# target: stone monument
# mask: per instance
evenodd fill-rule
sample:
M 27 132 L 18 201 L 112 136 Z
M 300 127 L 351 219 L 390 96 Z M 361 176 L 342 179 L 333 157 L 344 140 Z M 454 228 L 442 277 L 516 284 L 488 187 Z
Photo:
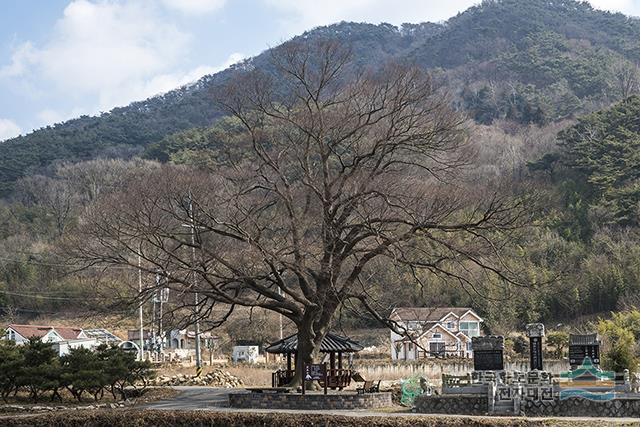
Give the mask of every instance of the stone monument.
M 536 370 L 543 371 L 543 358 L 542 339 L 545 334 L 545 329 L 543 323 L 526 324 L 526 330 L 530 345 L 530 370 Z
M 491 335 L 491 336 L 472 337 L 472 343 L 474 366 L 474 371 L 500 371 L 504 370 L 504 337 Z

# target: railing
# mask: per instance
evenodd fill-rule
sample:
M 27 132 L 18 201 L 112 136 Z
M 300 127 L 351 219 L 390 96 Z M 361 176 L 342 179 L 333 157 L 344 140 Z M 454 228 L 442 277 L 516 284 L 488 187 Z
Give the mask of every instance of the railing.
M 350 385 L 352 373 L 351 369 L 327 369 L 327 388 L 331 388 L 333 389 L 337 388 L 341 389 Z M 324 387 L 324 382 L 320 380 L 320 385 Z
M 352 373 L 351 369 L 327 369 L 327 388 L 333 388 L 331 389 L 339 388 L 341 389 L 350 385 Z M 279 370 L 272 373 L 272 387 L 284 387 L 292 381 L 295 374 L 295 370 Z M 320 385 L 324 387 L 324 381 L 319 381 Z
M 293 379 L 295 374 L 295 370 L 279 370 L 272 373 L 272 387 L 283 387 L 290 383 Z

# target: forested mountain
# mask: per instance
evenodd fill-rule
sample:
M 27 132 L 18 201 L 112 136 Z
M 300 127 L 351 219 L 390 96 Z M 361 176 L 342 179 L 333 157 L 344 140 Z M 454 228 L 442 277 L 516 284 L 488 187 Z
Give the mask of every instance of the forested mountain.
M 640 57 L 640 22 L 622 15 L 596 11 L 587 4 L 571 1 L 503 0 L 487 1 L 441 24 L 406 24 L 399 28 L 388 24 L 372 25 L 345 22 L 311 30 L 286 43 L 324 39 L 336 40 L 351 48 L 359 63 L 375 66 L 393 59 L 413 63 L 434 70 L 458 98 L 458 102 L 479 123 L 489 124 L 503 118 L 519 123 L 544 123 L 570 117 L 577 113 L 594 110 L 628 95 L 633 89 L 628 78 L 635 78 L 635 63 Z M 270 69 L 269 51 L 215 75 L 204 77 L 194 84 L 93 117 L 85 116 L 0 143 L 0 195 L 8 195 L 17 179 L 31 173 L 42 172 L 56 160 L 76 161 L 100 157 L 129 158 L 141 152 L 143 147 L 158 142 L 168 135 L 189 128 L 210 126 L 220 115 L 212 101 L 212 93 L 233 74 L 244 68 Z
M 493 329 L 501 332 L 530 321 L 549 320 L 567 321 L 640 304 L 636 296 L 640 290 L 640 118 L 640 75 L 636 64 L 640 61 L 640 20 L 595 10 L 587 4 L 568 0 L 487 0 L 442 24 L 375 25 L 345 22 L 309 31 L 274 49 L 321 40 L 335 40 L 349 47 L 356 63 L 373 68 L 393 60 L 426 68 L 450 95 L 456 109 L 469 115 L 468 134 L 476 154 L 469 174 L 475 182 L 506 181 L 508 190 L 526 188 L 537 195 L 540 205 L 535 207 L 533 226 L 522 235 L 515 250 L 509 251 L 503 262 L 521 272 L 529 287 L 522 289 L 488 281 L 479 289 L 484 299 L 450 282 L 424 276 L 427 287 L 389 287 L 388 283 L 415 283 L 415 276 L 395 271 L 380 271 L 375 279 L 380 304 L 473 305 Z M 273 71 L 270 51 L 175 91 L 92 117 L 82 117 L 0 143 L 0 312 L 10 307 L 23 315 L 51 313 L 70 307 L 67 300 L 92 302 L 84 282 L 94 283 L 91 273 L 82 277 L 67 275 L 51 254 L 59 241 L 75 227 L 84 210 L 102 195 L 117 191 L 142 172 L 169 163 L 189 168 L 210 167 L 231 152 L 244 150 L 230 137 L 238 133 L 239 122 L 222 116 L 214 101 L 217 91 L 235 75 L 256 68 L 269 73 Z M 351 317 L 344 322 L 356 325 L 363 320 Z

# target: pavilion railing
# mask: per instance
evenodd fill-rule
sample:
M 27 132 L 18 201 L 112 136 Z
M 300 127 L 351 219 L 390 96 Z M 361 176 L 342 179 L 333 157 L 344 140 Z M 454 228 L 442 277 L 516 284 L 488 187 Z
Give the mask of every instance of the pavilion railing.
M 348 369 L 327 369 L 327 388 L 344 388 L 350 385 L 352 374 L 352 370 Z M 284 387 L 292 381 L 295 374 L 294 370 L 281 369 L 272 373 L 272 387 Z M 324 387 L 324 381 L 320 381 L 320 385 Z
M 327 388 L 333 388 L 331 389 L 339 388 L 341 389 L 350 385 L 352 375 L 352 371 L 349 369 L 327 369 Z M 320 385 L 324 386 L 323 381 L 320 381 Z

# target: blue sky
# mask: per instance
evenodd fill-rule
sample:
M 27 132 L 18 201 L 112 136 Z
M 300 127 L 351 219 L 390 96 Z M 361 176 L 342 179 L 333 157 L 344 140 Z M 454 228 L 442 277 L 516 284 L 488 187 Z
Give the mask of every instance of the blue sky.
M 473 0 L 90 0 L 0 0 L 0 141 L 31 130 L 84 114 L 94 114 L 166 91 L 228 66 L 315 26 L 329 24 L 343 20 L 374 23 L 387 22 L 398 25 L 405 22 L 442 21 L 478 2 Z M 594 6 L 638 16 L 640 12 L 640 0 L 591 0 Z

